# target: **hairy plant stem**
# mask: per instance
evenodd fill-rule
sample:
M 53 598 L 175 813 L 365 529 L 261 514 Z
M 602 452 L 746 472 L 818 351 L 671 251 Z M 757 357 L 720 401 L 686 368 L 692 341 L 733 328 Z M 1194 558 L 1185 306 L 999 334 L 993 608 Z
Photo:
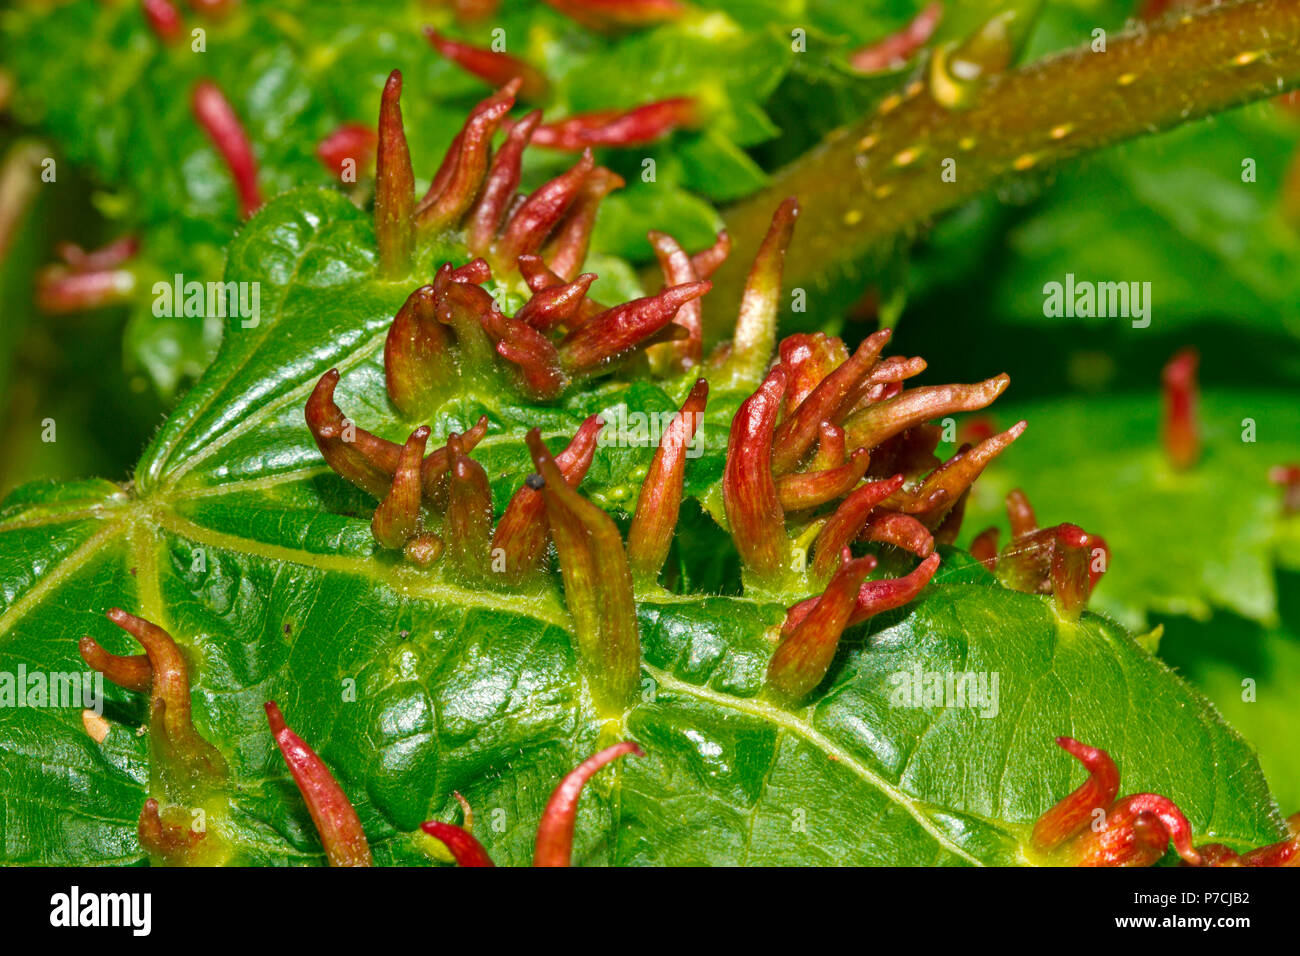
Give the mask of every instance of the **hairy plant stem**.
M 725 210 L 726 228 L 736 243 L 732 254 L 715 275 L 710 314 L 717 320 L 733 314 L 745 282 L 745 271 L 765 233 L 774 208 L 788 196 L 798 197 L 804 221 L 785 258 L 786 288 L 808 285 L 853 265 L 896 236 L 909 234 L 939 214 L 1015 174 L 1036 172 L 1077 155 L 1280 93 L 1300 85 L 1300 0 L 1250 0 L 1177 15 L 1107 39 L 1105 52 L 1093 52 L 1090 44 L 987 79 L 965 109 L 949 109 L 937 102 L 921 78 L 881 101 L 871 114 L 835 133 L 819 146 L 775 175 L 767 189 Z M 943 180 L 944 160 L 955 160 L 955 181 Z

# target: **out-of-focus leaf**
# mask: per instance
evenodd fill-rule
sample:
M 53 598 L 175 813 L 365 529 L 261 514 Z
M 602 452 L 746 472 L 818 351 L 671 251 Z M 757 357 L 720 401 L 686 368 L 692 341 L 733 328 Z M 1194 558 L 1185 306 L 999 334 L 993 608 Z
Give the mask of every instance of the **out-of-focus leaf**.
M 1212 316 L 1289 331 L 1294 336 L 1300 329 L 1300 233 L 1282 219 L 1278 198 L 1300 138 L 1300 123 L 1271 104 L 1261 104 L 1156 137 L 1128 144 L 1061 173 L 1039 203 L 1010 231 L 995 290 L 999 316 L 1014 322 L 1051 323 L 1058 320 L 1044 314 L 1044 285 L 1072 274 L 1077 281 L 1150 283 L 1151 325 L 1164 331 Z M 1116 317 L 1092 318 L 1092 322 L 1111 323 Z
M 692 247 L 711 243 L 716 218 L 690 191 L 721 197 L 751 190 L 759 174 L 738 148 L 774 133 L 760 106 L 788 67 L 790 52 L 766 29 L 783 10 L 745 9 L 743 25 L 723 10 L 697 10 L 681 22 L 613 37 L 593 34 L 541 3 L 509 5 L 489 23 L 463 28 L 451 23 L 446 10 L 322 0 L 289 3 L 249 0 L 220 22 L 186 13 L 186 27 L 205 30 L 203 52 L 194 52 L 190 37 L 167 48 L 149 31 L 137 4 L 25 4 L 3 14 L 0 25 L 18 85 L 17 111 L 58 138 L 71 160 L 87 164 L 112 192 L 100 205 L 144 241 L 136 267 L 142 280 L 126 338 L 126 357 L 169 396 L 206 366 L 216 349 L 219 322 L 154 316 L 151 285 L 179 274 L 203 281 L 220 275 L 222 253 L 238 224 L 236 195 L 228 171 L 191 114 L 190 92 L 202 77 L 221 87 L 248 132 L 259 166 L 259 186 L 267 199 L 295 186 L 331 184 L 334 180 L 313 153 L 318 142 L 345 122 L 374 123 L 382 81 L 394 67 L 403 71 L 408 92 L 402 103 L 416 169 L 427 181 L 472 104 L 489 90 L 431 49 L 421 30 L 430 23 L 488 47 L 503 30 L 510 51 L 539 66 L 554 82 L 546 107 L 548 119 L 605 106 L 627 108 L 667 96 L 688 95 L 698 99 L 708 130 L 685 131 L 624 156 L 606 149 L 601 157 L 643 188 L 628 190 L 615 223 L 602 232 L 601 252 L 650 258 L 645 229 L 673 230 Z M 548 160 L 531 154 L 524 185 L 535 184 L 571 157 L 555 154 Z M 642 159 L 655 159 L 661 166 L 652 182 L 641 184 Z M 63 38 L 76 49 L 59 56 L 54 38 Z M 673 159 L 679 149 L 691 162 Z
M 1296 728 L 1300 721 L 1300 703 L 1293 689 L 1300 670 L 1300 637 L 1286 620 L 1278 627 L 1266 627 L 1228 613 L 1217 613 L 1204 624 L 1184 618 L 1161 618 L 1162 634 L 1159 655 L 1213 702 L 1219 711 L 1255 748 L 1278 802 L 1288 813 L 1300 806 L 1300 752 L 1295 745 Z M 1279 590 L 1295 595 L 1300 584 L 1295 573 L 1286 573 L 1279 580 Z
M 1148 613 L 1183 614 L 1206 620 L 1217 607 L 1260 622 L 1277 623 L 1279 598 L 1273 573 L 1277 563 L 1298 567 L 1300 518 L 1283 516 L 1280 490 L 1268 480 L 1269 467 L 1300 458 L 1300 408 L 1294 392 L 1208 390 L 1201 402 L 1203 449 L 1200 462 L 1184 473 L 1169 465 L 1158 442 L 1160 398 L 1152 393 L 1097 395 L 1005 405 L 997 409 L 998 420 L 1028 419 L 1031 427 L 985 474 L 972 496 L 965 527 L 969 535 L 992 523 L 1007 528 L 1002 498 L 1009 489 L 1020 486 L 1028 495 L 1043 526 L 1069 521 L 1104 537 L 1112 551 L 1109 568 L 1094 594 L 1092 606 L 1135 627 L 1144 627 Z

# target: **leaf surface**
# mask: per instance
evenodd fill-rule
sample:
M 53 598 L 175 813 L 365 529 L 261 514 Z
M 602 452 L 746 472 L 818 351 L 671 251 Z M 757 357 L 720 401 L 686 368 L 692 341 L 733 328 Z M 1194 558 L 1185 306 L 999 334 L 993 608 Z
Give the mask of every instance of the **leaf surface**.
M 262 282 L 262 320 L 252 329 L 232 320 L 220 355 L 149 445 L 129 491 L 107 482 L 26 486 L 0 509 L 0 653 L 6 667 L 81 672 L 76 639 L 88 632 L 113 653 L 139 652 L 102 614 L 121 605 L 169 629 L 190 659 L 196 725 L 230 763 L 232 783 L 201 806 L 229 861 L 267 864 L 321 862 L 319 841 L 264 722 L 262 703 L 272 699 L 333 770 L 356 807 L 380 864 L 426 862 L 412 833 L 429 817 L 454 818 L 453 790 L 465 795 L 482 820 L 476 832 L 499 863 L 527 863 L 540 810 L 559 777 L 615 735 L 637 738 L 648 753 L 596 778 L 580 808 L 574 858 L 583 863 L 1029 863 L 1021 845 L 1035 817 L 1079 782 L 1079 770 L 1051 741 L 1067 733 L 1111 750 L 1129 791 L 1156 790 L 1176 799 L 1202 839 L 1249 847 L 1279 838 L 1283 826 L 1252 751 L 1199 696 L 1117 626 L 1095 615 L 1063 624 L 1047 599 L 1004 590 L 960 552 L 947 552 L 940 574 L 919 600 L 848 635 L 824 684 L 801 709 L 779 708 L 760 693 L 776 627 L 793 599 L 645 592 L 637 600 L 643 651 L 641 695 L 616 728 L 597 720 L 576 655 L 557 574 L 523 594 L 460 586 L 438 567 L 423 571 L 379 551 L 367 531 L 372 503 L 323 468 L 301 418 L 305 395 L 326 368 L 342 369 L 341 407 L 361 425 L 395 438 L 411 428 L 387 406 L 380 367 L 383 331 L 410 283 L 377 281 L 367 219 L 340 195 L 307 189 L 281 196 L 252 220 L 231 247 L 226 280 Z M 145 700 L 110 688 L 104 710 L 112 730 L 96 744 L 76 708 L 0 707 L 0 837 L 6 862 L 86 863 L 135 861 L 134 822 L 145 796 L 156 791 L 144 738 Z M 528 469 L 520 436 L 534 423 L 558 446 L 584 416 L 618 401 L 673 408 L 677 386 L 596 384 L 547 409 L 514 403 L 505 392 L 460 395 L 432 423 L 439 436 L 485 412 L 493 423 L 483 447 L 500 504 Z M 923 687 L 967 671 L 998 681 L 998 695 L 981 708 L 933 698 L 900 699 L 898 674 L 920 674 Z M 621 511 L 649 448 L 604 448 L 586 492 Z M 736 397 L 720 393 L 714 415 L 729 416 Z

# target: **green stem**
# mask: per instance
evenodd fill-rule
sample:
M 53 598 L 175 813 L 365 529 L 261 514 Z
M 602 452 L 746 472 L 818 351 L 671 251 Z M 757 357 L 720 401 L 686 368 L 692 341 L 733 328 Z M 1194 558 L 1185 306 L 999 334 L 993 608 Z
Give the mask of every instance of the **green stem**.
M 1158 132 L 1241 104 L 1273 96 L 1300 85 L 1300 2 L 1296 0 L 1252 0 L 1174 16 L 1108 39 L 1104 53 L 1085 46 L 988 79 L 965 110 L 942 107 L 920 81 L 881 102 L 873 113 L 842 130 L 777 174 L 768 188 L 726 210 L 724 219 L 735 244 L 730 258 L 713 277 L 714 287 L 706 313 L 721 325 L 739 303 L 746 273 L 775 208 L 786 197 L 797 196 L 804 211 L 786 260 L 786 289 L 811 285 L 853 265 L 898 235 L 907 236 L 938 214 L 1019 173 L 1036 172 L 1056 163 L 1139 135 Z M 943 180 L 944 159 L 955 160 L 955 181 Z

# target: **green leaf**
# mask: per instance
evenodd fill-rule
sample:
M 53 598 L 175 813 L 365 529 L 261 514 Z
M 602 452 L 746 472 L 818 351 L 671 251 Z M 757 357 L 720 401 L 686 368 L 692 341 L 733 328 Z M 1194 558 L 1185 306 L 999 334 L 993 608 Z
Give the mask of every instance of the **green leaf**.
M 232 863 L 320 863 L 319 842 L 267 729 L 261 705 L 271 698 L 332 769 L 357 809 L 379 864 L 427 863 L 411 833 L 427 818 L 451 819 L 458 790 L 490 825 L 476 831 L 499 863 L 527 863 L 543 802 L 560 776 L 613 735 L 636 737 L 648 752 L 595 780 L 579 812 L 575 857 L 580 863 L 1022 863 L 1031 822 L 1080 780 L 1079 768 L 1051 742 L 1064 733 L 1110 749 L 1123 770 L 1125 791 L 1154 790 L 1177 800 L 1202 840 L 1245 848 L 1278 839 L 1285 831 L 1251 750 L 1200 697 L 1117 626 L 1092 614 L 1073 624 L 1059 619 L 1048 599 L 1004 590 L 960 552 L 947 552 L 940 574 L 919 600 L 848 635 L 824 684 L 803 708 L 779 708 L 760 693 L 775 627 L 792 600 L 657 592 L 639 595 L 643 691 L 618 728 L 604 726 L 591 707 L 556 574 L 526 593 L 459 586 L 439 568 L 420 570 L 380 552 L 367 531 L 372 505 L 322 466 L 301 418 L 307 392 L 326 368 L 343 370 L 340 405 L 361 424 L 394 438 L 410 428 L 387 405 L 379 362 L 385 327 L 410 283 L 377 281 L 369 222 L 350 202 L 333 193 L 306 189 L 282 196 L 256 215 L 231 246 L 226 280 L 261 283 L 262 321 L 251 329 L 230 321 L 220 355 L 149 445 L 128 491 L 106 482 L 25 487 L 0 508 L 0 639 L 6 669 L 81 672 L 76 639 L 88 632 L 114 653 L 139 652 L 102 614 L 119 605 L 169 629 L 190 659 L 196 728 L 226 756 L 232 780 L 203 801 L 209 833 Z M 96 744 L 75 708 L 0 707 L 0 843 L 6 863 L 96 863 L 135 861 L 134 822 L 144 797 L 160 788 L 135 728 L 147 721 L 141 697 L 112 689 L 104 711 L 112 730 Z M 575 392 L 554 408 L 529 408 L 502 394 L 462 393 L 431 422 L 440 436 L 485 411 L 493 421 L 482 451 L 498 487 L 528 470 L 519 436 L 532 423 L 559 441 L 590 411 L 620 400 L 638 408 L 675 408 L 674 386 L 609 382 Z M 999 695 L 985 706 L 902 706 L 895 674 L 996 674 Z M 605 449 L 584 491 L 611 506 L 648 449 Z M 714 414 L 735 404 L 724 392 Z
M 684 191 L 651 184 L 643 186 L 634 179 L 628 188 L 612 194 L 603 201 L 592 237 L 592 246 L 611 255 L 643 260 L 654 255 L 645 233 L 672 222 L 672 234 L 685 248 L 693 250 L 707 247 L 713 243 L 720 225 L 716 212 L 707 202 Z M 589 264 L 586 271 L 599 271 Z
M 671 802 L 647 787 L 628 828 L 648 819 L 673 835 L 662 850 L 637 839 L 636 862 L 679 863 L 735 862 L 849 864 L 1019 863 L 1026 825 L 1079 776 L 1042 737 L 1046 725 L 1071 721 L 1075 737 L 1118 742 L 1152 718 L 1163 728 L 1185 690 L 1171 694 L 1167 672 L 1112 626 L 1092 617 L 1078 630 L 1061 629 L 1043 600 L 979 584 L 940 582 L 903 614 L 875 625 L 843 655 L 842 668 L 811 711 L 789 714 L 756 700 L 737 702 L 732 695 L 754 688 L 771 645 L 757 642 L 749 662 L 722 651 L 708 632 L 700 636 L 702 611 L 672 625 L 671 654 L 682 670 L 708 669 L 707 681 L 646 667 L 658 690 L 655 705 L 631 725 L 651 754 L 684 738 L 694 743 L 652 779 L 669 790 L 684 780 L 705 783 L 702 793 L 687 793 Z M 891 705 L 893 675 L 918 669 L 924 674 L 987 670 L 1001 676 L 1000 718 L 983 719 L 973 710 L 901 709 Z M 1140 776 L 1162 793 L 1178 791 L 1180 804 L 1215 775 L 1203 764 L 1182 780 L 1187 753 L 1171 754 L 1156 740 L 1131 741 L 1124 769 L 1126 789 Z M 1188 730 L 1215 749 L 1213 719 Z M 656 662 L 656 633 L 647 637 L 647 660 Z M 1070 711 L 1070 687 L 1084 705 Z M 623 795 L 623 824 L 628 827 L 628 795 Z M 703 828 L 706 841 L 688 836 Z M 866 817 L 879 821 L 863 832 Z M 806 819 L 806 835 L 795 825 Z

